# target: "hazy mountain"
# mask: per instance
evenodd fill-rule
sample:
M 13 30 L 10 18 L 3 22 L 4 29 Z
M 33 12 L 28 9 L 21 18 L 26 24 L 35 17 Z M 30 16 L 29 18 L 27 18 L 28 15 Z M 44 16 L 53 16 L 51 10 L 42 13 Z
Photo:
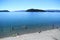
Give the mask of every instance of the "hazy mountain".
M 16 12 L 25 12 L 25 10 L 15 10 L 17 11 L 13 11 Z
M 46 10 L 46 12 L 60 12 L 60 10 Z

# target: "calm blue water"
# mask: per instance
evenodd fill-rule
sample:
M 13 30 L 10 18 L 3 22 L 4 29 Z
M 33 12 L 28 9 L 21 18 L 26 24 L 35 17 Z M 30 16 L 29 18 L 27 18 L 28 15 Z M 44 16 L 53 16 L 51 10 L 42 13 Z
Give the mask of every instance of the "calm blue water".
M 36 27 L 41 25 L 44 24 L 48 25 L 49 24 L 59 24 L 60 26 L 60 12 L 0 12 L 0 31 L 1 33 L 4 29 L 4 32 L 8 30 L 11 28 L 11 27 L 20 28 L 23 26 Z M 6 29 L 7 29 L 7 30 L 6 30 Z
M 58 12 L 33 12 L 35 13 L 31 12 L 30 13 L 28 12 L 0 12 L 0 25 L 3 26 L 10 25 L 8 24 L 15 25 L 32 25 L 44 23 L 46 24 L 50 24 L 51 22 L 51 24 L 54 23 L 59 24 L 60 22 L 60 13 Z
M 60 12 L 0 12 L 0 27 L 4 27 L 8 26 L 6 27 L 11 26 L 16 26 L 29 25 L 34 25 L 32 26 L 36 25 L 34 26 L 41 24 L 60 24 Z

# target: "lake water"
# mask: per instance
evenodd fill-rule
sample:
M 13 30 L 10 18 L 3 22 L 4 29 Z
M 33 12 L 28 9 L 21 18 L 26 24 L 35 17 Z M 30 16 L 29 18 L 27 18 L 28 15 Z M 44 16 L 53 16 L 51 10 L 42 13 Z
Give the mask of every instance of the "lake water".
M 19 31 L 24 30 L 22 29 L 26 26 L 30 28 L 31 29 L 39 27 L 38 28 L 41 26 L 46 26 L 44 28 L 48 27 L 50 25 L 54 25 L 52 24 L 59 25 L 60 27 L 60 12 L 0 12 L 0 33 L 2 36 L 2 33 L 6 33 L 6 34 L 11 32 L 12 28 L 13 30 L 16 29 L 15 32 L 17 30 L 21 30 Z

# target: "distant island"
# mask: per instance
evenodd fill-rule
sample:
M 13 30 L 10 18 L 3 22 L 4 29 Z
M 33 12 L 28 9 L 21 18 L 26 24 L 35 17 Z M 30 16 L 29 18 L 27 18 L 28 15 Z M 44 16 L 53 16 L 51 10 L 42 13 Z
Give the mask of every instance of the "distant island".
M 36 9 L 29 9 L 25 10 L 17 10 L 13 11 L 5 10 L 0 10 L 0 12 L 60 12 L 60 10 L 48 10 Z
M 10 12 L 7 10 L 0 10 L 0 12 Z
M 47 12 L 45 10 L 35 9 L 30 9 L 26 10 L 26 12 Z

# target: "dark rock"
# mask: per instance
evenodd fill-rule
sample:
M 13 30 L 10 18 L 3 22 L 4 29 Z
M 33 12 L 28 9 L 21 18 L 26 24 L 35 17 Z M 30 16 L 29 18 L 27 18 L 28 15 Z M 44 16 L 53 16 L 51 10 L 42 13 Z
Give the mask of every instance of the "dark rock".
M 38 32 L 41 33 L 41 31 Z
M 18 32 L 17 35 L 20 35 Z
M 28 27 L 25 27 L 25 29 L 28 29 Z

